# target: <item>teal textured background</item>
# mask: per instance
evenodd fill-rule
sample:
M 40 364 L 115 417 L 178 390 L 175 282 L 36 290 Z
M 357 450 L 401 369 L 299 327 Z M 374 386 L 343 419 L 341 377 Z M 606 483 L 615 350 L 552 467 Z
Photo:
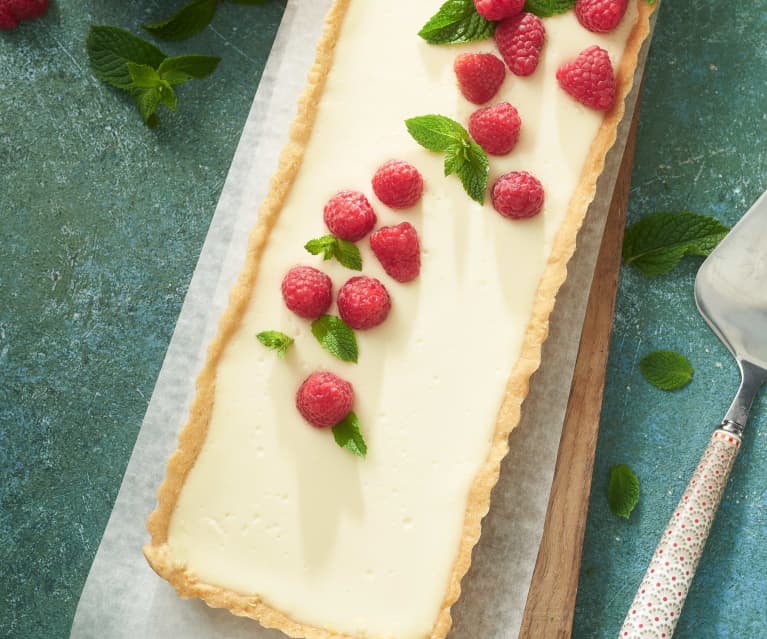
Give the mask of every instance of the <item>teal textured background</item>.
M 57 0 L 46 18 L 0 34 L 0 551 L 0 637 L 47 639 L 67 636 L 77 600 L 107 520 L 285 3 L 275 0 L 256 8 L 223 5 L 210 29 L 186 42 L 160 45 L 169 54 L 194 52 L 221 55 L 224 62 L 210 79 L 180 88 L 178 114 L 162 113 L 158 130 L 146 130 L 128 98 L 96 81 L 89 72 L 83 44 L 88 24 L 113 24 L 139 32 L 141 22 L 158 18 L 183 2 L 83 0 Z M 695 312 L 691 287 L 699 260 L 689 259 L 671 275 L 648 280 L 629 268 L 622 271 L 574 632 L 576 639 L 614 637 L 660 532 L 738 381 L 732 361 Z M 733 223 L 767 185 L 766 53 L 767 1 L 676 0 L 663 3 L 646 82 L 630 208 L 630 221 L 657 210 L 687 208 Z M 677 634 L 681 639 L 767 635 L 762 619 L 766 598 L 764 549 L 767 539 L 767 400 L 763 394 Z M 673 348 L 688 355 L 696 368 L 695 381 L 682 391 L 666 394 L 647 385 L 637 370 L 638 358 L 655 348 Z M 605 494 L 609 465 L 629 462 L 643 482 L 641 503 L 628 523 L 614 518 L 607 509 Z

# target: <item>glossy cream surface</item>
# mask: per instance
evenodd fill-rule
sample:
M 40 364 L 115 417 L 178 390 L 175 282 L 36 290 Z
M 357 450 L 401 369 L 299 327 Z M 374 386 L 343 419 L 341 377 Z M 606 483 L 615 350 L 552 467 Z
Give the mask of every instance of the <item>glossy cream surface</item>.
M 487 456 L 506 382 L 518 357 L 537 286 L 602 116 L 576 103 L 556 85 L 555 68 L 593 43 L 607 48 L 616 64 L 637 13 L 633 2 L 618 31 L 606 36 L 587 33 L 571 13 L 545 20 L 546 41 L 537 73 L 525 79 L 508 74 L 496 101 L 507 100 L 518 108 L 523 122 L 519 144 L 508 157 L 492 158 L 490 181 L 510 170 L 528 170 L 542 181 L 546 194 L 545 208 L 537 218 L 517 223 L 495 213 L 488 197 L 484 207 L 469 200 L 456 177 L 443 177 L 442 156 L 425 151 L 408 136 L 405 118 L 439 112 L 465 124 L 475 108 L 460 96 L 452 69 L 454 57 L 462 51 L 494 51 L 492 40 L 458 47 L 430 46 L 415 34 L 441 3 L 430 0 L 351 1 L 303 166 L 263 254 L 257 285 L 242 325 L 228 345 L 218 370 L 212 420 L 206 442 L 183 488 L 171 521 L 168 542 L 172 557 L 206 582 L 242 593 L 256 594 L 297 621 L 361 637 L 427 638 L 440 608 L 458 549 L 470 485 Z M 326 234 L 321 211 L 329 196 L 344 188 L 366 192 L 382 225 L 410 221 L 419 231 L 423 252 L 420 278 L 402 285 L 386 276 L 364 240 L 360 241 L 365 273 L 381 279 L 394 302 L 388 321 L 374 330 L 358 332 L 359 364 L 342 363 L 318 347 L 307 322 L 287 311 L 280 296 L 281 277 L 293 264 L 313 264 L 330 274 L 336 291 L 353 272 L 304 252 L 305 241 Z M 303 378 L 317 369 L 332 370 L 354 384 L 355 405 L 370 452 L 363 460 L 336 446 L 330 431 L 311 428 L 295 410 L 294 395 Z M 388 209 L 374 197 L 369 182 L 377 166 L 393 157 L 413 162 L 424 175 L 425 191 L 421 204 L 403 213 Z M 262 330 L 281 330 L 297 339 L 283 361 L 254 338 Z

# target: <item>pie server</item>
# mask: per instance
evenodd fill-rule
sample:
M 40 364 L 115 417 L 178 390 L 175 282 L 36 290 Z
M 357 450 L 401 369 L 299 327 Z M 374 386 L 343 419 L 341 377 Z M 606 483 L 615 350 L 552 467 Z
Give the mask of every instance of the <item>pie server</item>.
M 702 264 L 695 279 L 695 299 L 699 311 L 714 332 L 735 357 L 741 371 L 741 384 L 733 402 L 720 425 L 716 428 L 704 453 L 660 540 L 619 634 L 619 639 L 671 639 L 722 495 L 741 444 L 741 439 L 751 406 L 761 386 L 767 382 L 767 193 L 766 191 Z

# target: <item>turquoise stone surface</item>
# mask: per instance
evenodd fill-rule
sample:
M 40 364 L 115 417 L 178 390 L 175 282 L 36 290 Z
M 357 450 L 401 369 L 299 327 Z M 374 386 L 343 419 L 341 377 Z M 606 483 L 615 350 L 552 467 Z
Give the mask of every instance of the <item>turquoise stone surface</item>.
M 157 43 L 167 54 L 200 53 L 222 56 L 221 66 L 209 79 L 180 87 L 178 112 L 161 111 L 158 129 L 145 128 L 129 98 L 92 77 L 83 45 L 89 24 L 110 24 L 141 33 L 140 24 L 163 17 L 184 2 L 81 0 L 54 0 L 47 16 L 0 35 L 0 514 L 0 637 L 31 639 L 67 638 L 79 595 L 108 518 L 284 7 L 280 0 L 252 8 L 224 2 L 209 29 L 185 42 Z M 714 427 L 738 385 L 735 364 L 695 311 L 691 288 L 700 258 L 688 258 L 670 275 L 649 279 L 630 268 L 622 269 L 573 636 L 579 639 L 615 637 L 659 535 Z M 645 82 L 629 216 L 630 223 L 656 210 L 692 209 L 733 224 L 767 186 L 767 45 L 767 1 L 676 0 L 663 3 Z M 677 633 L 680 639 L 765 636 L 767 520 L 767 392 L 760 399 Z M 643 381 L 637 363 L 645 353 L 663 347 L 686 353 L 696 369 L 693 383 L 678 392 L 663 393 Z M 628 462 L 640 477 L 643 496 L 629 521 L 611 515 L 605 496 L 610 465 Z

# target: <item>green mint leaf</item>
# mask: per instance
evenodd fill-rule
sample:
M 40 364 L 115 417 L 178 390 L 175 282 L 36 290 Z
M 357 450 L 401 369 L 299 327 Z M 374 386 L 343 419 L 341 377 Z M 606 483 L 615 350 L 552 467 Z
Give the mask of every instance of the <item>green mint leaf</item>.
M 155 115 L 155 111 L 161 100 L 161 93 L 158 87 L 144 89 L 138 90 L 134 95 L 140 113 L 145 123 L 151 127 L 156 126 L 157 120 Z M 151 117 L 155 116 L 154 121 Z
M 460 124 L 449 118 L 441 115 L 432 114 L 411 118 L 405 121 L 408 132 L 420 145 L 433 152 L 446 152 L 452 146 L 470 138 L 468 133 Z
M 489 164 L 487 156 L 483 149 L 473 141 L 470 141 L 467 153 L 466 160 L 458 172 L 460 178 L 466 192 L 472 199 L 481 204 L 484 202 L 488 179 L 489 169 Z
M 336 442 L 339 446 L 348 450 L 356 455 L 365 458 L 367 451 L 367 445 L 360 431 L 358 418 L 354 412 L 350 412 L 344 419 L 332 428 L 333 435 Z
M 674 390 L 684 387 L 692 380 L 694 372 L 692 365 L 686 357 L 676 352 L 667 350 L 660 350 L 647 354 L 640 362 L 640 370 L 645 378 L 653 385 L 663 390 Z
M 312 255 L 318 255 L 322 253 L 324 260 L 329 260 L 333 258 L 336 244 L 336 238 L 332 235 L 327 235 L 316 239 L 311 240 L 305 244 L 304 248 Z
M 177 107 L 177 97 L 175 92 L 171 86 L 167 81 L 162 81 L 162 85 L 159 87 L 160 93 L 161 101 L 166 107 L 172 111 L 176 111 Z
M 354 331 L 339 317 L 328 315 L 324 315 L 312 322 L 311 329 L 312 333 L 324 349 L 342 361 L 352 362 L 356 363 L 358 359 L 358 347 Z
M 91 66 L 97 78 L 118 88 L 129 89 L 135 87 L 127 64 L 129 62 L 157 69 L 166 57 L 162 51 L 150 43 L 122 29 L 108 26 L 92 26 L 87 37 L 86 46 Z
M 358 271 L 362 271 L 362 260 L 360 252 L 358 248 L 354 243 L 341 239 L 337 239 L 334 250 L 334 256 L 341 264 L 347 268 Z
M 127 67 L 133 82 L 133 87 L 144 88 L 152 88 L 159 87 L 162 81 L 157 71 L 151 66 L 132 62 L 128 62 Z
M 527 0 L 523 10 L 534 14 L 540 17 L 548 17 L 566 12 L 572 9 L 576 5 L 576 0 Z
M 462 140 L 460 143 L 455 143 L 448 147 L 445 152 L 444 169 L 444 175 L 447 176 L 458 173 L 463 167 L 467 158 L 467 154 L 468 142 Z
M 156 37 L 165 40 L 178 40 L 187 38 L 203 30 L 211 21 L 215 13 L 217 5 L 217 0 L 194 0 L 172 15 L 165 19 L 152 23 L 144 24 L 143 28 L 151 33 Z
M 639 480 L 630 468 L 624 464 L 611 467 L 608 491 L 608 501 L 611 511 L 617 516 L 628 519 L 638 502 L 640 494 Z
M 466 129 L 457 122 L 444 116 L 431 114 L 408 119 L 405 123 L 410 134 L 417 142 L 429 150 L 446 153 L 444 171 L 446 175 L 457 174 L 460 179 L 467 194 L 475 201 L 483 204 L 487 185 L 489 166 L 487 156 L 483 149 L 471 139 Z
M 197 55 L 187 55 L 183 56 L 170 57 L 164 60 L 158 69 L 160 77 L 173 85 L 181 84 L 191 79 L 203 79 L 215 71 L 221 59 L 221 58 L 213 56 Z
M 729 229 L 714 218 L 685 211 L 677 212 L 661 212 L 649 215 L 627 229 L 625 234 L 623 248 L 623 259 L 626 264 L 631 264 L 644 274 L 650 276 L 660 275 L 670 272 L 685 255 L 707 256 L 726 235 Z
M 312 255 L 317 255 L 322 254 L 324 260 L 336 259 L 344 266 L 353 270 L 361 271 L 362 267 L 362 260 L 360 252 L 357 246 L 353 243 L 336 237 L 332 235 L 327 235 L 316 239 L 311 240 L 305 244 L 304 248 Z
M 256 335 L 257 339 L 266 347 L 277 352 L 277 354 L 280 359 L 284 358 L 289 347 L 294 343 L 294 339 L 279 331 L 263 331 Z
M 422 28 L 417 34 L 431 44 L 452 44 L 463 43 L 486 39 L 492 36 L 495 30 L 495 23 L 487 20 L 478 14 L 473 0 L 447 0 Z

